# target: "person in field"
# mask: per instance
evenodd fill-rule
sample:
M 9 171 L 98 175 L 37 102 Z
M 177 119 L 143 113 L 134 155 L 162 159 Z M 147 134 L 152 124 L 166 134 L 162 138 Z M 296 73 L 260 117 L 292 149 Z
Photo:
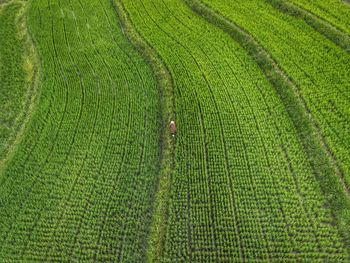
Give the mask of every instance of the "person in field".
M 175 121 L 171 121 L 170 124 L 170 132 L 173 137 L 175 136 L 176 132 L 176 126 Z

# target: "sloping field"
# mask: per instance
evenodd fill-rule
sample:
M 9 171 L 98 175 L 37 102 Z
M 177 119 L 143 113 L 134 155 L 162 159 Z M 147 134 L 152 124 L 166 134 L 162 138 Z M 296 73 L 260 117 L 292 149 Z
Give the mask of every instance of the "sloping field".
M 11 260 L 80 261 L 139 261 L 144 257 L 153 196 L 157 181 L 159 157 L 159 92 L 150 69 L 123 36 L 114 11 L 108 1 L 91 1 L 84 3 L 77 1 L 33 1 L 28 14 L 29 26 L 37 45 L 42 62 L 43 77 L 40 85 L 41 95 L 39 104 L 25 138 L 8 168 L 0 177 L 0 259 Z
M 326 3 L 315 1 L 309 4 L 302 0 L 290 0 L 295 5 L 331 26 L 320 30 L 307 24 L 302 18 L 277 8 L 275 0 L 226 1 L 220 0 L 64 0 L 0 1 L 0 44 L 0 78 L 0 113 L 12 111 L 12 125 L 0 125 L 0 136 L 7 148 L 2 157 L 0 145 L 0 262 L 11 262 L 346 262 L 350 260 L 350 111 L 349 103 L 350 73 L 350 56 L 342 38 L 333 41 L 323 30 L 333 27 L 347 35 L 347 11 L 331 11 L 344 4 L 331 0 Z M 176 135 L 172 136 L 168 129 L 170 119 L 176 121 Z
M 340 259 L 346 254 L 341 245 L 330 240 L 340 240 L 336 230 L 333 226 L 330 211 L 324 208 L 325 204 L 320 190 L 292 124 L 280 100 L 259 69 L 236 42 L 228 36 L 198 17 L 181 1 L 141 1 L 122 1 L 137 30 L 157 51 L 167 64 L 174 79 L 178 130 L 176 149 L 177 168 L 171 182 L 170 209 L 164 251 L 165 262 L 174 259 L 189 261 L 227 261 L 233 258 L 252 260 L 276 260 L 282 257 L 297 260 L 310 258 L 331 260 Z
M 289 0 L 293 3 L 298 6 L 319 17 L 325 20 L 337 28 L 345 32 L 350 36 L 350 5 L 346 1 L 336 0 L 331 0 L 325 1 L 319 0 L 315 1 L 299 0 Z
M 0 101 L 0 172 L 11 154 L 12 146 L 17 143 L 22 134 L 25 124 L 28 120 L 34 101 L 36 88 L 35 83 L 37 75 L 37 70 L 33 64 L 35 60 L 33 53 L 33 49 L 29 42 L 25 29 L 23 12 L 25 11 L 23 3 L 12 2 L 0 7 L 0 93 L 1 91 Z
M 248 31 L 271 55 L 297 85 L 306 104 L 316 121 L 332 153 L 338 160 L 344 175 L 348 188 L 350 184 L 350 154 L 348 150 L 350 146 L 350 132 L 349 122 L 350 114 L 348 105 L 349 99 L 350 76 L 349 72 L 350 56 L 347 52 L 343 50 L 311 28 L 303 21 L 278 12 L 265 1 L 247 1 L 243 3 L 236 1 L 227 2 L 212 0 L 205 0 L 209 5 L 235 23 Z M 253 19 L 247 20 L 247 15 Z
M 24 73 L 21 67 L 22 65 L 23 46 L 18 38 L 18 34 L 15 21 L 20 5 L 8 5 L 0 9 L 0 25 L 1 23 L 0 32 L 1 37 L 0 48 L 0 72 L 1 94 L 0 102 L 2 106 L 0 113 L 0 121 L 1 125 L 0 136 L 0 157 L 3 159 L 9 146 L 11 140 L 12 134 L 16 129 L 14 126 L 16 126 L 15 121 L 19 113 L 21 104 L 17 102 L 20 101 L 23 96 L 25 86 L 24 83 Z M 9 56 L 12 52 L 14 56 Z

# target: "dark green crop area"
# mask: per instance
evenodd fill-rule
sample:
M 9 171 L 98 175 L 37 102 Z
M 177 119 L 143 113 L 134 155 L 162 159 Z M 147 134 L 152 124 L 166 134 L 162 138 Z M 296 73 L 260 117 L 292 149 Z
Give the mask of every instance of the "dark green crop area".
M 24 55 L 24 46 L 17 23 L 19 10 L 21 9 L 21 4 L 15 3 L 4 6 L 0 10 L 0 82 L 0 151 L 0 168 L 1 170 L 2 163 L 10 148 L 12 143 L 15 139 L 23 118 L 24 105 L 20 102 L 23 101 L 26 95 L 26 79 Z
M 346 1 L 338 0 L 330 0 L 326 1 L 318 0 L 314 1 L 300 0 L 287 0 L 290 2 L 302 8 L 328 22 L 333 26 L 345 32 L 350 36 L 350 5 Z
M 151 216 L 152 202 L 157 183 L 159 151 L 159 92 L 150 68 L 123 35 L 115 13 L 108 1 L 89 1 L 85 3 L 77 1 L 40 1 L 32 1 L 28 14 L 28 25 L 35 41 L 42 62 L 41 97 L 25 137 L 6 171 L 0 175 L 0 256 L 2 260 L 27 261 L 125 261 L 138 262 L 144 257 Z
M 308 109 L 313 116 L 332 153 L 338 160 L 344 175 L 347 186 L 350 187 L 350 110 L 349 104 L 350 78 L 350 54 L 343 50 L 314 30 L 303 21 L 279 12 L 270 5 L 268 1 L 263 0 L 246 2 L 236 1 L 204 0 L 204 2 L 247 31 L 267 50 L 286 73 L 297 85 Z M 247 16 L 252 18 L 247 20 Z
M 0 262 L 349 262 L 350 255 L 350 53 L 346 51 L 350 10 L 346 3 L 340 1 L 268 0 L 231 1 L 219 0 L 0 0 Z M 282 9 L 286 5 L 301 9 L 302 16 Z M 169 120 L 176 121 L 176 134 L 170 134 Z

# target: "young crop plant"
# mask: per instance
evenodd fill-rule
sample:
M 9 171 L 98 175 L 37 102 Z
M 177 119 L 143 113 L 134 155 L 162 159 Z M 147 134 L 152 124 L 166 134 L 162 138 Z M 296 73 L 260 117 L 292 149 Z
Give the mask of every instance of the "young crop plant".
M 344 32 L 350 37 L 350 8 L 349 3 L 346 3 L 346 1 L 332 0 L 326 1 L 316 0 L 318 1 L 295 0 L 287 0 L 290 2 L 298 6 L 320 18 L 329 23 L 336 28 Z
M 349 112 L 350 55 L 343 40 L 348 38 L 346 10 L 335 10 L 344 4 L 336 1 L 272 0 L 229 1 L 219 0 L 0 0 L 0 262 L 348 262 L 350 258 L 350 191 Z
M 172 176 L 164 242 L 156 248 L 154 261 L 169 262 L 173 261 L 194 262 L 259 261 L 277 261 L 282 258 L 289 261 L 316 260 L 344 260 L 349 256 L 333 219 L 318 181 L 315 177 L 294 125 L 287 113 L 283 103 L 260 69 L 239 44 L 228 35 L 190 10 L 183 1 L 116 0 L 124 9 L 137 31 L 158 53 L 166 65 L 174 80 L 176 121 L 176 170 Z
M 0 172 L 0 261 L 37 262 L 93 261 L 140 262 L 146 255 L 144 247 L 147 242 L 155 191 L 158 179 L 159 143 L 159 91 L 151 69 L 126 39 L 119 25 L 118 18 L 109 1 L 40 1 L 26 1 L 29 8 L 27 12 L 28 29 L 32 35 L 41 60 L 42 76 L 39 85 L 41 95 L 23 139 L 5 170 Z M 18 7 L 8 5 L 0 13 L 0 32 L 7 30 L 3 35 L 10 40 L 16 35 L 12 20 Z M 16 52 L 6 52 L 14 55 L 14 59 L 21 59 L 20 50 L 16 51 L 16 46 L 11 45 L 4 48 L 13 48 Z M 10 84 L 12 75 L 13 68 L 5 78 Z M 18 69 L 18 75 L 23 84 L 23 74 Z
M 10 1 L 6 4 L 2 3 L 0 7 L 0 96 L 0 172 L 4 169 L 8 161 L 13 154 L 17 144 L 19 143 L 26 124 L 31 113 L 35 98 L 36 92 L 36 82 L 38 75 L 37 69 L 34 63 L 36 62 L 32 44 L 24 26 L 25 14 L 24 16 L 25 5 L 18 1 Z
M 228 2 L 214 1 L 202 1 L 219 16 L 230 23 L 244 30 L 251 40 L 256 41 L 260 47 L 272 61 L 271 65 L 261 65 L 264 69 L 277 64 L 277 76 L 283 71 L 282 78 L 288 79 L 289 83 L 283 90 L 279 88 L 282 99 L 294 121 L 309 157 L 316 177 L 320 181 L 320 185 L 340 230 L 339 231 L 349 247 L 350 241 L 350 236 L 347 230 L 350 223 L 349 211 L 350 207 L 349 200 L 349 165 L 348 136 L 349 112 L 347 104 L 347 90 L 349 86 L 348 78 L 350 58 L 348 52 L 331 41 L 309 26 L 302 20 L 281 12 L 273 7 L 269 1 L 253 1 L 242 4 L 235 1 Z M 304 113 L 300 110 L 290 110 L 290 92 L 302 105 Z M 245 17 L 254 17 L 259 9 L 259 17 L 249 20 Z M 307 118 L 301 118 L 297 116 L 306 114 Z M 277 88 L 284 81 L 277 81 Z M 257 53 L 257 61 L 261 60 L 261 56 Z
M 323 138 L 332 155 L 336 158 L 348 189 L 350 185 L 350 172 L 349 168 L 350 154 L 348 150 L 350 141 L 348 124 L 349 112 L 347 102 L 349 83 L 349 71 L 350 57 L 349 53 L 339 47 L 309 26 L 304 21 L 282 13 L 275 9 L 268 3 L 262 0 L 250 1 L 242 4 L 237 1 L 226 2 L 215 0 L 205 0 L 204 2 L 228 19 L 248 32 L 253 38 L 257 40 L 291 79 L 295 83 L 308 111 L 310 111 Z M 250 20 L 245 18 L 257 16 L 256 10 L 259 10 L 259 17 Z

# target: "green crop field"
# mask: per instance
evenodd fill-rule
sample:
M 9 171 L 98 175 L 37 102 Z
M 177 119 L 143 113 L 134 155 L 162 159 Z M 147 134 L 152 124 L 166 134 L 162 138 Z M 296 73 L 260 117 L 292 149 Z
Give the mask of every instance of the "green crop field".
M 0 262 L 350 262 L 350 5 L 340 0 L 311 1 L 297 0 L 39 0 L 0 0 Z M 176 132 L 169 128 L 170 121 L 176 121 Z
M 345 32 L 349 35 L 350 33 L 350 5 L 343 4 L 344 2 L 337 0 L 322 1 L 318 0 L 317 1 L 295 0 L 291 0 L 292 3 L 302 8 L 318 17 L 325 20 L 333 26 Z
M 35 96 L 35 79 L 37 74 L 37 70 L 34 65 L 33 49 L 29 44 L 28 36 L 26 38 L 24 19 L 22 14 L 24 10 L 24 5 L 20 3 L 15 2 L 0 7 L 0 84 L 1 95 L 0 100 L 0 170 L 1 170 L 12 151 L 12 145 L 19 142 L 19 138 L 23 131 L 24 125 L 28 119 L 27 113 L 31 108 Z

